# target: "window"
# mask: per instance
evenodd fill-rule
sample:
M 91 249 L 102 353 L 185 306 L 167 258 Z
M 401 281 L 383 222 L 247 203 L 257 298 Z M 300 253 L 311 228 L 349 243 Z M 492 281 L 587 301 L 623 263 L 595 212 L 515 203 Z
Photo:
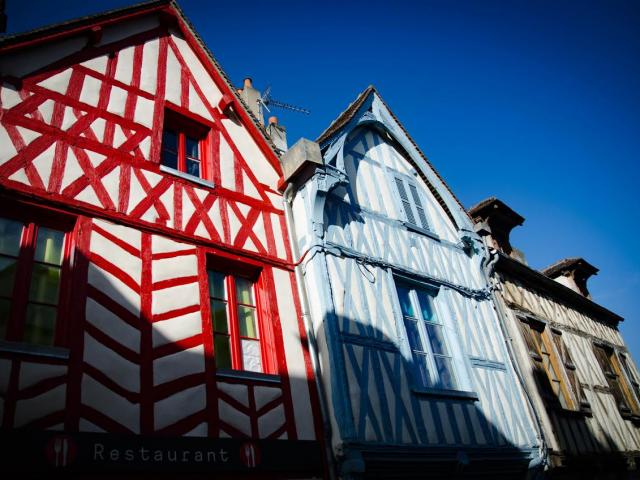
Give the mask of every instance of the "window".
M 199 178 L 207 178 L 207 146 L 208 128 L 186 117 L 169 110 L 165 110 L 165 116 L 162 140 L 161 155 L 161 165 Z
M 545 323 L 529 319 L 520 318 L 520 329 L 528 349 L 534 369 L 534 374 L 542 396 L 549 404 L 567 410 L 575 411 L 588 409 L 589 405 L 576 374 L 576 369 L 571 358 L 570 351 L 561 337 L 562 333 L 551 329 L 550 338 Z
M 215 361 L 217 369 L 226 369 L 241 370 L 261 373 L 267 371 L 263 358 L 259 324 L 258 320 L 255 283 L 250 279 L 213 270 L 207 270 L 208 278 Z
M 416 382 L 420 387 L 453 390 L 459 389 L 459 383 L 454 372 L 452 354 L 446 336 L 443 324 L 437 317 L 433 309 L 430 291 L 424 288 L 420 288 L 408 283 L 398 282 L 397 291 L 407 337 L 413 360 L 416 366 Z
M 640 408 L 635 396 L 633 383 L 628 384 L 622 371 L 620 363 L 617 358 L 614 349 L 603 345 L 594 345 L 594 352 L 598 362 L 606 378 L 611 393 L 614 397 L 620 413 L 624 416 L 640 416 Z M 625 357 L 622 369 L 626 362 L 626 369 L 630 368 Z M 627 374 L 632 372 L 629 369 Z M 633 377 L 629 376 L 630 380 Z
M 429 227 L 423 205 L 416 184 L 409 179 L 402 176 L 395 176 L 394 178 L 405 216 L 408 224 L 427 230 L 429 229 Z
M 64 332 L 62 326 L 63 295 L 64 285 L 69 276 L 69 261 L 71 246 L 66 232 L 70 229 L 61 229 L 48 222 L 22 221 L 16 218 L 0 217 L 0 339 L 42 345 L 59 345 L 63 343 Z

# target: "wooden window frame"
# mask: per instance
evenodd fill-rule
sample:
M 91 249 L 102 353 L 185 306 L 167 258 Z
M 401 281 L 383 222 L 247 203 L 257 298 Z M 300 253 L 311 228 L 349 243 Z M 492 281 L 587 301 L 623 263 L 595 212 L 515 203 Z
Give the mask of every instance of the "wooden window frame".
M 414 180 L 405 175 L 394 173 L 392 177 L 394 181 L 395 189 L 399 202 L 400 209 L 404 216 L 406 225 L 419 230 L 423 230 L 427 232 L 431 232 L 426 209 L 418 187 L 418 183 Z
M 214 127 L 194 117 L 190 112 L 186 112 L 182 109 L 178 110 L 173 108 L 165 107 L 161 142 L 159 163 L 164 168 L 180 172 L 180 174 L 190 177 L 208 181 L 212 181 L 213 158 L 212 145 L 212 131 Z M 178 143 L 177 158 L 177 169 L 163 163 L 163 153 L 165 149 L 164 142 L 164 133 L 166 130 L 175 131 Z M 186 136 L 198 140 L 200 157 L 200 167 L 199 176 L 195 176 L 187 172 Z
M 531 359 L 535 377 L 543 399 L 552 407 L 563 411 L 589 413 L 590 407 L 583 393 L 575 392 L 566 369 L 570 366 L 576 378 L 577 385 L 581 388 L 575 372 L 575 365 L 571 362 L 565 361 L 558 350 L 556 342 L 552 335 L 563 335 L 559 330 L 549 328 L 545 322 L 523 316 L 518 315 L 517 318 L 521 335 Z M 559 382 L 559 388 L 557 394 L 553 388 L 553 382 Z M 562 338 L 558 338 L 564 348 L 568 353 L 568 348 Z M 549 362 L 544 361 L 545 356 L 548 356 Z
M 623 418 L 633 418 L 634 420 L 640 420 L 640 401 L 636 396 L 618 357 L 619 352 L 609 345 L 594 343 L 593 345 L 594 353 L 608 384 L 609 390 L 616 400 L 616 405 L 620 413 Z M 602 363 L 608 362 L 609 369 Z M 620 396 L 618 398 L 617 390 Z
M 238 373 L 245 373 L 253 375 L 279 375 L 279 369 L 274 337 L 274 330 L 270 306 L 275 301 L 268 292 L 266 282 L 260 266 L 240 262 L 230 259 L 207 255 L 205 278 L 207 295 L 210 295 L 208 271 L 220 272 L 225 275 L 225 285 L 229 331 L 232 364 L 231 368 L 216 368 L 216 372 L 229 374 Z M 238 310 L 240 304 L 237 300 L 236 283 L 236 278 L 242 278 L 252 282 L 256 314 L 256 325 L 261 355 L 262 371 L 258 372 L 243 369 L 240 328 Z M 216 357 L 215 346 L 215 338 L 216 334 L 209 301 L 206 305 L 207 323 L 207 334 L 212 338 L 213 348 L 214 366 Z
M 72 268 L 75 243 L 73 232 L 76 219 L 53 211 L 40 209 L 22 204 L 5 205 L 0 216 L 23 223 L 20 243 L 20 247 L 11 299 L 11 309 L 5 336 L 2 340 L 7 342 L 31 345 L 37 348 L 50 346 L 67 348 L 70 308 L 70 298 L 72 283 Z M 38 229 L 43 227 L 63 232 L 64 236 L 57 308 L 53 341 L 51 345 L 28 342 L 24 340 L 24 331 L 26 319 L 26 310 L 29 303 L 29 290 L 34 266 L 36 262 L 34 258 Z

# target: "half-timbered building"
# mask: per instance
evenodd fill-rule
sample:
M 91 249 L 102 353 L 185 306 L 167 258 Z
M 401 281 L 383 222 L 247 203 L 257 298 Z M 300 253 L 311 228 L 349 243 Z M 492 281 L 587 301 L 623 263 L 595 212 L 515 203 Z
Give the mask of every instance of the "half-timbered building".
M 537 471 L 541 460 L 541 441 L 526 396 L 513 368 L 484 270 L 488 258 L 465 210 L 375 90 L 370 86 L 346 109 L 314 143 L 302 139 L 282 157 L 286 185 L 285 198 L 294 219 L 296 257 L 301 258 L 297 273 L 304 281 L 308 309 L 305 313 L 323 388 L 336 467 L 342 478 L 522 478 Z
M 281 194 L 276 188 L 283 172 L 270 140 L 174 2 L 155 1 L 2 39 L 0 45 L 0 413 L 2 441 L 0 470 L 86 472 L 174 472 L 179 479 L 187 472 L 290 478 L 323 476 L 318 403 L 303 324 Z
M 600 479 L 627 478 L 637 471 L 636 460 L 640 454 L 640 376 L 617 327 L 623 319 L 592 300 L 587 287 L 587 279 L 599 270 L 581 258 L 565 259 L 539 272 L 527 265 L 523 254 L 512 246 L 509 239 L 511 230 L 524 222 L 524 218 L 496 198 L 490 198 L 473 207 L 470 212 L 494 257 L 492 279 L 499 294 L 499 302 L 516 358 L 543 428 L 548 452 L 548 474 L 549 478 Z

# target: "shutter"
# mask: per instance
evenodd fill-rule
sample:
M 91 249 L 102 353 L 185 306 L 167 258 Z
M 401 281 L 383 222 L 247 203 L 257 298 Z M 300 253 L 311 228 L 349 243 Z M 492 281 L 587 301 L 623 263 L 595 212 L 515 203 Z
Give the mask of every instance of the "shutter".
M 424 209 L 422 205 L 421 200 L 418 193 L 417 188 L 415 184 L 410 183 L 409 186 L 420 221 L 423 228 L 428 229 L 428 224 Z
M 412 210 L 410 201 L 408 196 L 402 179 L 398 177 L 395 177 L 396 184 L 402 203 L 405 214 L 408 222 L 414 225 L 417 225 Z

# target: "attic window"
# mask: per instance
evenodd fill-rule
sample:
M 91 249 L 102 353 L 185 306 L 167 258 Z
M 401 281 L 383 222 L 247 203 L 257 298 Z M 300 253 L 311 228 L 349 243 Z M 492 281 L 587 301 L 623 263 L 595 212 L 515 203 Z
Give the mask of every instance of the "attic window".
M 210 168 L 208 164 L 209 159 L 208 150 L 208 140 L 210 129 L 206 126 L 190 118 L 167 109 L 165 115 L 163 130 L 160 164 L 170 170 L 181 172 L 189 176 L 202 179 L 208 178 Z
M 395 182 L 407 223 L 411 226 L 417 227 L 425 230 L 429 230 L 426 214 L 416 183 L 409 179 L 398 175 L 394 177 Z

